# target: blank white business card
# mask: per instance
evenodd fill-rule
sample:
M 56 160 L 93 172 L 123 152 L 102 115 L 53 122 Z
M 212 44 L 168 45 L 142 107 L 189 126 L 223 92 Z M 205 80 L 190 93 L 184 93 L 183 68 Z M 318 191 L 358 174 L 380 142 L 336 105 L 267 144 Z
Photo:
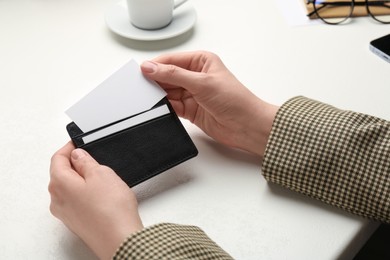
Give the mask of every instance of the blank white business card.
M 131 127 L 138 125 L 142 123 L 162 116 L 171 113 L 167 105 L 162 106 L 158 107 L 143 113 L 112 125 L 95 132 L 83 137 L 84 144 L 86 144 L 99 139 L 110 135 Z
M 99 85 L 79 101 L 67 110 L 66 113 L 84 133 L 123 119 L 150 109 L 164 97 L 166 93 L 157 83 L 144 77 L 138 64 L 133 60 L 131 60 Z

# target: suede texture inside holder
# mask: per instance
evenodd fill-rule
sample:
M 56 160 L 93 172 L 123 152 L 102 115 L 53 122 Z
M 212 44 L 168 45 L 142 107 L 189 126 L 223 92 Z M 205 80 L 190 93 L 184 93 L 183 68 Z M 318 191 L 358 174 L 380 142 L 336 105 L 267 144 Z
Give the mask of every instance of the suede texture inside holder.
M 109 135 L 88 143 L 84 143 L 83 138 L 91 133 L 84 133 L 73 121 L 66 126 L 69 135 L 76 147 L 84 149 L 98 162 L 111 168 L 131 187 L 136 185 L 173 167 L 197 155 L 198 151 L 166 97 L 158 103 L 152 109 L 162 105 L 167 105 L 169 109 L 169 113 L 152 119 Z

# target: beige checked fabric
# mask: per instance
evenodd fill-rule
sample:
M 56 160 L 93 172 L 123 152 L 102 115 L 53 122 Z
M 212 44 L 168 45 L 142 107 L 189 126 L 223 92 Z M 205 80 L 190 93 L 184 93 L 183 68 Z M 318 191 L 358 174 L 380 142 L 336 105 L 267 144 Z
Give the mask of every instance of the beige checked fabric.
M 267 180 L 341 208 L 358 215 L 385 222 L 390 222 L 390 123 L 384 120 L 370 116 L 340 109 L 303 97 L 296 97 L 285 103 L 279 110 L 275 119 L 267 146 L 262 167 L 263 174 Z M 114 259 L 232 259 L 229 255 L 207 237 L 205 233 L 196 227 L 171 224 L 159 224 L 143 230 L 129 237 L 116 252 Z
M 113 259 L 117 260 L 121 259 L 148 260 L 177 260 L 181 259 L 218 260 L 231 260 L 232 258 L 222 249 L 217 245 L 201 230 L 198 227 L 172 224 L 166 223 L 162 223 L 145 229 L 131 236 L 125 240 L 117 251 Z
M 296 97 L 284 104 L 278 111 L 267 146 L 262 168 L 263 174 L 268 181 L 282 185 L 290 189 L 320 200 L 358 215 L 385 222 L 390 222 L 390 122 L 374 117 L 349 111 L 341 110 L 325 104 L 302 97 Z

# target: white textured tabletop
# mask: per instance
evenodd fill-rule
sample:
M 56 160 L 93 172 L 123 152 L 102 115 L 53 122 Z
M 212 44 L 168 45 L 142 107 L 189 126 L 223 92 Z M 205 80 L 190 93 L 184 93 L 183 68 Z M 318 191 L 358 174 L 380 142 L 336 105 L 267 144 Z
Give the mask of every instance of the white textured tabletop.
M 64 126 L 70 121 L 63 112 L 118 68 L 132 58 L 140 62 L 166 52 L 204 49 L 217 53 L 236 76 L 250 89 L 265 100 L 279 105 L 294 95 L 304 95 L 339 107 L 390 119 L 389 87 L 388 76 L 390 65 L 370 52 L 368 46 L 370 41 L 389 32 L 389 26 L 376 24 L 369 18 L 354 19 L 351 24 L 340 26 L 315 25 L 291 27 L 285 21 L 275 1 L 246 0 L 242 1 L 220 0 L 215 1 L 197 0 L 190 1 L 198 14 L 194 29 L 172 39 L 145 42 L 128 39 L 115 35 L 105 25 L 104 14 L 116 2 L 109 0 L 33 0 L 0 0 L 0 146 L 2 150 L 0 160 L 0 259 L 95 259 L 87 247 L 49 213 L 48 172 L 51 155 L 69 139 Z M 240 151 L 232 150 L 217 144 L 188 122 L 182 121 L 200 151 L 197 157 L 140 185 L 135 188 L 140 204 L 140 213 L 145 225 L 166 222 L 198 225 L 213 239 L 236 259 L 350 259 L 375 228 L 377 224 L 266 182 L 262 176 L 258 159 Z

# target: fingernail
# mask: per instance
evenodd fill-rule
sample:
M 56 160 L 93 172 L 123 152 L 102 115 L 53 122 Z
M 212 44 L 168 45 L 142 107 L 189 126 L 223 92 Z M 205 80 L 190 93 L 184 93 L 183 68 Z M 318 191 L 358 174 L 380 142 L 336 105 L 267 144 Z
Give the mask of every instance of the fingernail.
M 149 61 L 146 61 L 142 63 L 141 67 L 143 71 L 143 72 L 148 73 L 152 73 L 156 72 L 157 68 L 157 64 L 153 62 Z
M 77 160 L 82 158 L 87 155 L 85 153 L 82 149 L 76 149 L 72 151 L 71 155 L 74 160 Z

